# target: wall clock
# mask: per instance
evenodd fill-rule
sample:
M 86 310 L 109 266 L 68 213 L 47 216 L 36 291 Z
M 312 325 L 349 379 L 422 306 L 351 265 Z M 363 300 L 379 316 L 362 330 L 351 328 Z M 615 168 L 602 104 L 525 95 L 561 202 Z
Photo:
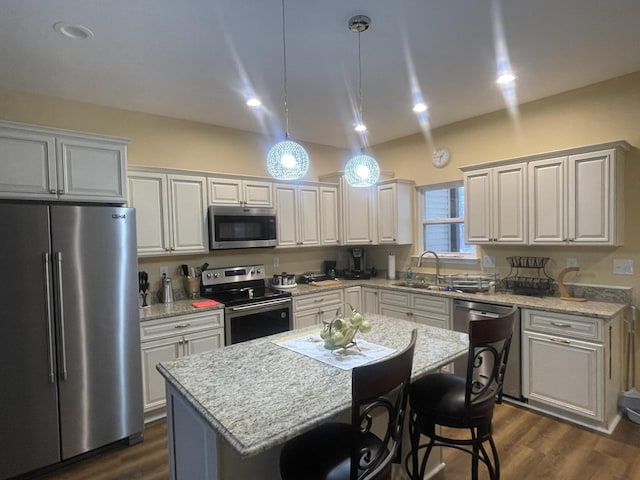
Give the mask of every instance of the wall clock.
M 450 151 L 446 148 L 437 148 L 433 153 L 432 159 L 433 165 L 439 168 L 446 166 L 450 160 L 451 156 Z

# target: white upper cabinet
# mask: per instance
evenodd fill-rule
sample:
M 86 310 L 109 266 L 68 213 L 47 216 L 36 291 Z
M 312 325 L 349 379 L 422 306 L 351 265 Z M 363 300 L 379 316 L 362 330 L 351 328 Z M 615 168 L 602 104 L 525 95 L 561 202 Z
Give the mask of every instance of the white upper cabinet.
M 129 172 L 129 205 L 136 208 L 138 252 L 139 256 L 149 256 L 194 253 L 205 253 L 209 251 L 207 230 L 205 177 L 162 173 L 161 171 L 146 171 L 133 168 Z
M 342 226 L 343 235 L 342 242 L 345 245 L 360 245 L 373 244 L 377 243 L 377 237 L 376 233 L 377 229 L 375 213 L 375 199 L 376 187 L 353 187 L 349 185 L 343 179 L 341 183 L 343 221 Z
M 463 167 L 465 192 L 465 238 L 468 243 L 499 243 L 512 244 L 617 246 L 623 243 L 623 183 L 624 151 L 630 147 L 625 141 L 618 141 L 610 143 L 577 148 L 495 163 L 486 166 Z
M 403 180 L 384 181 L 384 183 L 377 184 L 378 240 L 380 244 L 409 244 L 413 243 L 413 228 L 414 220 L 413 211 L 415 186 L 414 182 Z
M 254 207 L 273 207 L 273 202 L 272 183 L 265 181 L 249 179 L 208 177 L 209 201 L 209 205 L 232 205 Z
M 493 243 L 526 244 L 528 240 L 526 219 L 527 215 L 527 168 L 525 163 L 514 164 L 464 172 L 465 205 L 465 242 L 470 243 Z
M 126 140 L 122 139 L 6 122 L 0 122 L 0 198 L 31 199 L 115 203 L 125 203 L 127 198 L 126 187 Z
M 321 245 L 338 245 L 340 240 L 339 219 L 339 203 L 338 190 L 337 186 L 320 186 L 320 223 Z
M 320 245 L 320 192 L 318 186 L 283 184 L 275 183 L 278 246 L 283 247 Z
M 623 165 L 622 150 L 614 148 L 531 162 L 529 166 L 530 204 L 530 220 L 531 244 L 610 245 L 621 245 L 623 240 L 623 207 L 622 203 L 623 187 Z

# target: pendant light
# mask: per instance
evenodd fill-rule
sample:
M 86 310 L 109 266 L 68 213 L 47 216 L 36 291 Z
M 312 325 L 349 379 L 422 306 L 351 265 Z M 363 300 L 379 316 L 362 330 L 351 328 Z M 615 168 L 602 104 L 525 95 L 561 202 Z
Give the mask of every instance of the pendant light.
M 293 180 L 302 178 L 307 173 L 309 166 L 309 158 L 305 149 L 297 143 L 289 140 L 288 107 L 287 100 L 287 74 L 286 51 L 285 18 L 285 9 L 284 0 L 282 0 L 282 25 L 284 80 L 284 106 L 285 128 L 285 140 L 276 143 L 270 150 L 267 155 L 267 168 L 271 176 L 276 179 L 283 180 Z
M 364 153 L 362 150 L 346 163 L 344 176 L 348 184 L 355 187 L 365 187 L 373 185 L 378 181 L 380 174 L 380 170 L 378 164 L 374 158 Z M 348 26 L 350 31 L 358 34 L 358 55 L 359 77 L 359 111 L 355 129 L 363 138 L 367 129 L 363 121 L 362 94 L 362 75 L 360 34 L 369 28 L 371 21 L 369 17 L 362 15 L 352 17 L 349 21 Z

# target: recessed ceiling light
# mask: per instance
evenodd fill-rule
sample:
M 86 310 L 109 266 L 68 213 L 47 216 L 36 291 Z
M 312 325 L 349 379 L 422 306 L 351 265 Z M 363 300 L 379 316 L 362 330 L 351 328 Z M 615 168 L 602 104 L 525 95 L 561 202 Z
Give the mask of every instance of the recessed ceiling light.
M 367 128 L 365 124 L 361 123 L 358 123 L 360 124 L 355 125 L 355 131 L 359 132 L 363 132 L 367 131 Z
M 513 82 L 516 78 L 514 74 L 510 73 L 505 73 L 501 75 L 500 75 L 496 81 L 496 82 L 500 84 L 504 84 Z
M 245 103 L 249 106 L 254 108 L 262 106 L 262 101 L 261 103 L 260 99 L 253 97 L 255 98 L 251 98 Z
M 417 113 L 421 113 L 426 111 L 428 106 L 423 103 L 416 103 L 413 107 L 413 111 Z
M 85 40 L 90 38 L 94 38 L 93 32 L 88 28 L 82 25 L 78 24 L 71 24 L 63 22 L 58 22 L 53 25 L 53 29 L 59 34 L 64 36 L 68 38 L 75 39 Z

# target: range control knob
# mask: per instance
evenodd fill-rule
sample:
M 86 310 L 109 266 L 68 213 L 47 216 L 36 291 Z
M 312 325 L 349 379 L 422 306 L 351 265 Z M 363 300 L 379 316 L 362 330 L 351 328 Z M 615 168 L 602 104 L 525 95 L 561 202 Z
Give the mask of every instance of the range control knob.
M 219 275 L 217 272 L 213 274 L 214 278 L 218 278 L 219 276 Z
M 212 276 L 212 274 L 211 273 L 207 273 L 206 276 L 206 277 L 210 279 Z
M 261 271 L 258 267 L 258 269 L 256 269 L 256 273 L 259 274 L 261 273 Z

